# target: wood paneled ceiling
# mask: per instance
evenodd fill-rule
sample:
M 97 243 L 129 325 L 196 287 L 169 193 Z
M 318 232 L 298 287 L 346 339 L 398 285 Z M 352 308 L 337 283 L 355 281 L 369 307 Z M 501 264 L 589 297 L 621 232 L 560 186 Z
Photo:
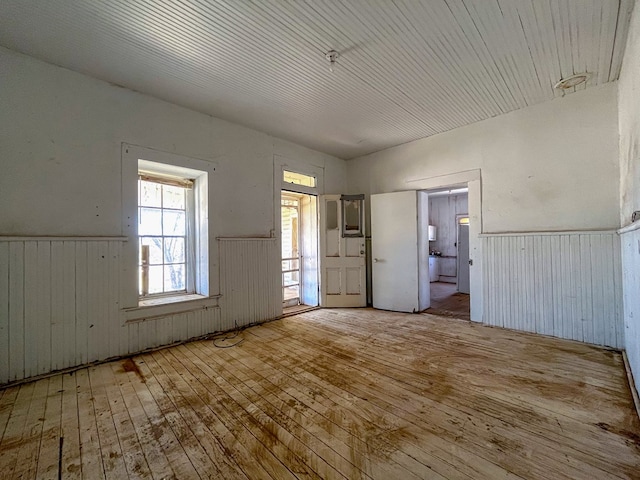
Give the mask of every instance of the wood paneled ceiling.
M 432 135 L 563 95 L 552 87 L 561 78 L 586 71 L 592 74 L 584 89 L 618 79 L 633 0 L 218 0 L 1 0 L 0 5 L 0 45 L 43 60 L 347 159 Z M 330 73 L 325 53 L 333 48 L 340 53 L 334 73 Z

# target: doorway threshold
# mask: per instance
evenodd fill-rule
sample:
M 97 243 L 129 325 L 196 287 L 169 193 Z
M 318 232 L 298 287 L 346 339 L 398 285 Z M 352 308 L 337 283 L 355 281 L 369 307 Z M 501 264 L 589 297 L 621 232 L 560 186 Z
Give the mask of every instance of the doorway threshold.
M 283 310 L 282 318 L 299 314 L 314 310 L 321 308 L 317 306 L 299 305 L 294 305 L 296 306 L 284 307 Z

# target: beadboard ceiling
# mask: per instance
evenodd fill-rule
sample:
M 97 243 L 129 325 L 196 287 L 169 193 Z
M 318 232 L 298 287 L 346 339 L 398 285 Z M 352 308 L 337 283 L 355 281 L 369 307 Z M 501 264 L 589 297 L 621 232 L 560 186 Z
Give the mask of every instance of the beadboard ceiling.
M 592 74 L 585 88 L 618 79 L 633 0 L 219 0 L 1 0 L 0 5 L 0 44 L 16 51 L 196 110 L 250 127 L 346 159 L 432 135 L 563 95 L 552 87 L 561 78 L 586 71 Z M 341 53 L 331 74 L 325 53 L 333 48 Z

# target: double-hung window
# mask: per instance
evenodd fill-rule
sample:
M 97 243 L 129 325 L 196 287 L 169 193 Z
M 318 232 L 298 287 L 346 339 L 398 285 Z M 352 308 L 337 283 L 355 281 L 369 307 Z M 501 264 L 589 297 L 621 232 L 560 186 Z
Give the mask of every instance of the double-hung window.
M 139 171 L 138 192 L 139 294 L 141 298 L 164 294 L 195 293 L 194 270 L 194 252 L 195 248 L 194 235 L 195 218 L 193 200 L 194 179 L 164 176 L 149 172 Z
M 216 166 L 213 162 L 126 144 L 122 144 L 122 193 L 123 215 L 122 231 L 129 239 L 122 248 L 121 295 L 121 315 L 125 322 L 138 321 L 204 308 L 217 307 L 219 287 L 218 268 L 215 262 L 217 255 L 217 242 L 211 241 L 215 236 L 214 224 L 211 219 L 212 205 L 211 186 Z

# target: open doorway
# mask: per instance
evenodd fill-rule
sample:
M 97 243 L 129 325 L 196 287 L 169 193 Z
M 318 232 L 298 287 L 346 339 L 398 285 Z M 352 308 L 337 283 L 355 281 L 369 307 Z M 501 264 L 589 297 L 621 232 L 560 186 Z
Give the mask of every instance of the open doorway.
M 297 162 L 274 154 L 274 230 L 271 234 L 278 238 L 281 252 L 281 286 L 279 297 L 282 307 L 282 315 L 289 315 L 320 306 L 319 199 L 324 190 L 324 172 L 322 168 Z
M 461 188 L 468 188 L 469 248 L 469 317 L 471 321 L 483 322 L 483 260 L 481 182 L 480 170 L 471 170 L 447 175 L 406 181 L 407 190 L 370 195 L 371 214 L 371 252 L 372 298 L 374 308 L 406 312 L 418 312 L 430 308 L 432 283 L 429 278 L 430 243 L 428 239 L 429 221 L 429 194 Z M 457 281 L 452 287 L 457 290 Z
M 281 195 L 281 239 L 282 291 L 283 313 L 290 313 L 310 307 L 315 307 L 319 305 L 318 292 L 319 273 L 318 268 L 318 235 L 317 212 L 317 196 L 282 190 Z
M 458 185 L 451 188 L 428 190 L 429 200 L 429 246 L 430 308 L 425 312 L 439 315 L 470 320 L 470 287 L 469 264 L 470 260 L 469 243 L 469 228 L 468 189 L 466 185 Z

